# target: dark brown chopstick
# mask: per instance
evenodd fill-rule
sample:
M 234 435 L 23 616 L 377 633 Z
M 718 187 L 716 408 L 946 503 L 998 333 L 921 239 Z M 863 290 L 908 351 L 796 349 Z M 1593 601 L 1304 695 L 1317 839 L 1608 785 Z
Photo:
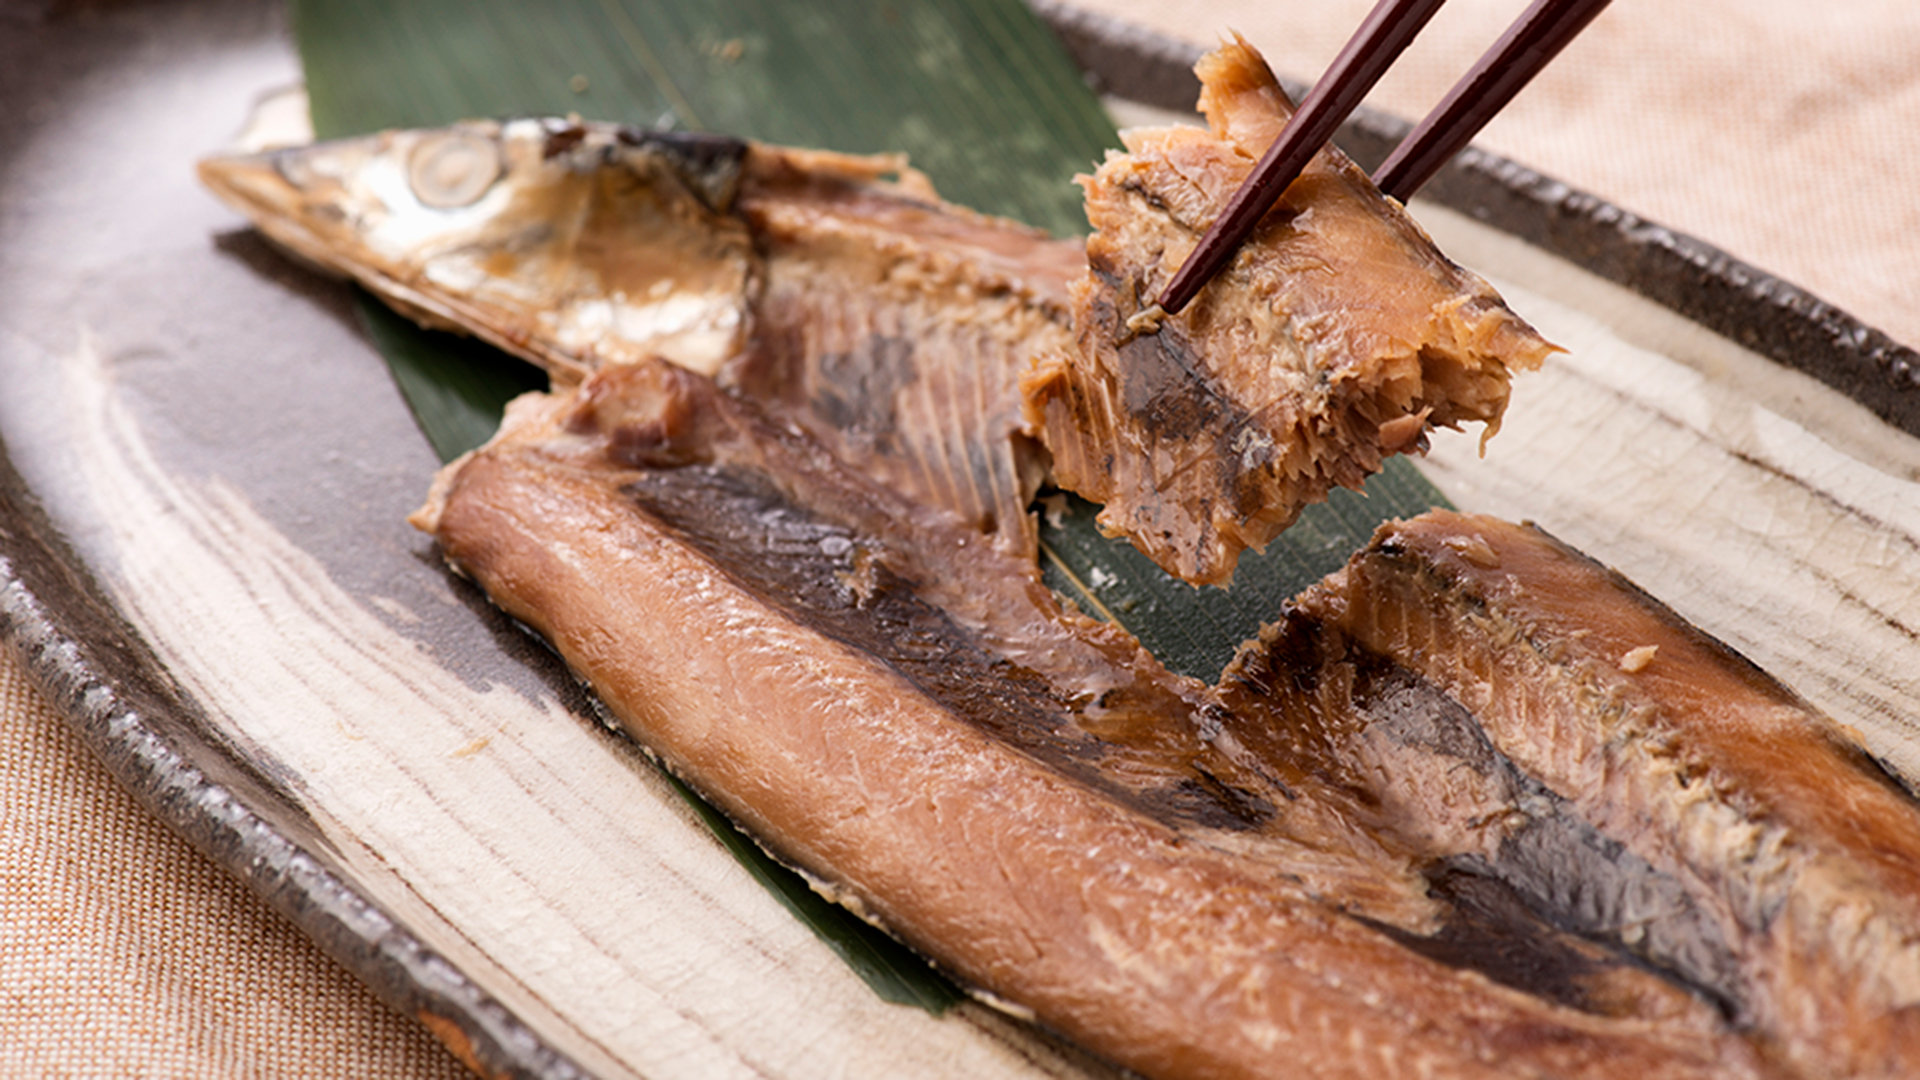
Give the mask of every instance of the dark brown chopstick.
M 1166 314 L 1178 313 L 1231 258 L 1266 213 L 1445 0 L 1380 0 L 1161 294 L 1157 305 Z M 1422 185 L 1604 9 L 1611 0 L 1537 0 L 1400 145 L 1375 175 L 1381 190 L 1403 201 Z
M 1609 4 L 1610 0 L 1536 0 L 1396 149 L 1374 174 L 1374 182 L 1383 192 L 1403 202 L 1429 180 L 1458 151 Z

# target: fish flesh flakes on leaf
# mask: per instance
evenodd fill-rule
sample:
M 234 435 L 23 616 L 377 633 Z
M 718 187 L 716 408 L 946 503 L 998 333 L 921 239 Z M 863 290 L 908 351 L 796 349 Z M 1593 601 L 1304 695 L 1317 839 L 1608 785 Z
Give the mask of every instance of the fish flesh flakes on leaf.
M 1358 488 L 1389 454 L 1423 450 L 1429 429 L 1481 422 L 1490 436 L 1507 406 L 1510 373 L 1537 367 L 1553 349 L 1481 279 L 1449 262 L 1415 223 L 1332 145 L 1317 154 L 1220 274 L 1179 315 L 1154 317 L 1156 299 L 1285 125 L 1292 108 L 1259 54 L 1241 41 L 1209 54 L 1198 67 L 1210 132 L 1184 127 L 1124 132 L 1128 153 L 1114 153 L 1084 184 L 1090 224 L 1086 273 L 1073 290 L 1078 349 L 1054 353 L 1027 377 L 1028 410 L 1051 452 L 1054 481 L 1099 504 L 1102 531 L 1125 536 L 1169 573 L 1195 583 L 1227 584 L 1242 550 L 1263 547 L 1336 485 Z
M 1066 609 L 1039 579 L 1029 502 L 1044 474 L 1124 508 L 1117 524 L 1202 581 L 1332 483 L 1361 475 L 1435 423 L 1498 422 L 1509 375 L 1548 347 L 1335 158 L 1322 158 L 1252 248 L 1180 318 L 1127 329 L 1135 305 L 1180 258 L 1253 139 L 1284 112 L 1256 59 L 1231 47 L 1203 65 L 1217 135 L 1145 135 L 1087 185 L 1098 235 L 1083 249 L 940 202 L 902 163 L 559 121 L 471 124 L 208 163 L 203 175 L 296 253 L 362 280 L 417 317 L 454 323 L 549 366 L 556 388 L 517 400 L 493 441 L 443 470 L 416 522 L 502 608 L 547 638 L 625 729 L 771 851 L 974 989 L 1118 1064 L 1152 1077 L 1321 1077 L 1903 1076 L 1919 1065 L 1920 808 L 1794 695 L 1633 588 L 1533 529 L 1445 513 L 1389 525 L 1346 568 L 1289 605 L 1213 686 L 1169 672 L 1123 630 Z M 1156 188 L 1115 174 L 1206 179 Z M 1139 365 L 1119 341 L 1149 342 Z

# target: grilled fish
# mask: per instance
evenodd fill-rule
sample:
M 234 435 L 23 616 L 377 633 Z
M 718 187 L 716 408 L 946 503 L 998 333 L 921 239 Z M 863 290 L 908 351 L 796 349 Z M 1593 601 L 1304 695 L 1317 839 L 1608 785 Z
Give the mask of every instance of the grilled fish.
M 1216 133 L 1144 137 L 1087 185 L 1100 232 L 1086 248 L 940 203 L 902 163 L 548 120 L 464 125 L 207 164 L 203 174 L 297 253 L 362 280 L 421 318 L 458 324 L 548 366 L 556 388 L 516 401 L 494 441 L 443 471 L 416 523 L 504 609 L 546 637 L 625 728 L 774 852 L 963 981 L 1122 1065 L 1158 1077 L 1345 1076 L 1896 1076 L 1918 1063 L 1912 966 L 1920 814 L 1907 794 L 1794 696 L 1633 589 L 1535 530 L 1446 514 L 1389 526 L 1343 571 L 1301 597 L 1212 686 L 1168 672 L 1124 631 L 1063 608 L 1037 577 L 1030 499 L 1046 470 L 1092 488 L 1105 445 L 1136 509 L 1165 480 L 1186 520 L 1129 510 L 1119 525 L 1190 577 L 1208 579 L 1319 482 L 1247 449 L 1310 431 L 1315 464 L 1344 438 L 1389 451 L 1435 423 L 1497 422 L 1508 375 L 1548 347 L 1331 158 L 1185 322 L 1122 318 L 1165 266 L 1138 254 L 1189 233 L 1197 212 L 1120 175 L 1202 160 L 1241 169 L 1234 146 L 1283 110 L 1255 57 L 1230 51 L 1204 65 Z M 1403 295 L 1436 298 L 1371 323 L 1274 268 L 1347 234 Z M 1192 377 L 1097 414 L 1132 340 Z M 1188 439 L 1160 422 L 1198 384 Z
M 353 278 L 422 324 L 470 333 L 542 366 L 563 386 L 598 368 L 661 357 L 755 397 L 844 457 L 927 503 L 951 509 L 1018 547 L 1035 542 L 1029 504 L 1044 472 L 1043 456 L 1024 419 L 1018 379 L 1042 354 L 1071 345 L 1068 285 L 1086 266 L 1080 244 L 944 203 L 899 155 L 862 157 L 771 147 L 739 140 L 561 120 L 527 119 L 395 132 L 261 155 L 209 159 L 200 166 L 204 182 L 283 245 L 323 269 Z

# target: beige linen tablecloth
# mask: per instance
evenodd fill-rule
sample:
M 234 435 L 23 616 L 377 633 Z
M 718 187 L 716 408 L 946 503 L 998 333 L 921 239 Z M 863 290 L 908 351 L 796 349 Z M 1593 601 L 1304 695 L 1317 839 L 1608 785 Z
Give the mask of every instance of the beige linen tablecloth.
M 1487 130 L 1481 144 L 1711 244 L 1807 288 L 1909 344 L 1920 345 L 1920 214 L 1908 187 L 1920 170 L 1920 6 L 1909 0 L 1838 0 L 1817 6 L 1773 0 L 1618 0 L 1555 67 Z M 411 1020 L 395 1016 L 293 929 L 138 808 L 28 685 L 10 654 L 0 653 L 0 1007 L 0 1075 L 327 1076 L 448 1076 L 461 1068 Z M 1277 69 L 1302 80 L 1316 76 L 1372 4 L 1367 0 L 1086 0 L 1086 6 L 1202 43 L 1236 29 L 1265 51 Z M 1453 0 L 1374 94 L 1374 105 L 1417 118 L 1524 5 L 1523 0 Z
M 423 1029 L 391 1012 L 286 921 L 143 810 L 96 761 L 72 729 L 32 690 L 11 651 L 0 649 L 0 934 L 0 1076 L 223 1077 L 232 1076 L 455 1077 L 466 1073 Z

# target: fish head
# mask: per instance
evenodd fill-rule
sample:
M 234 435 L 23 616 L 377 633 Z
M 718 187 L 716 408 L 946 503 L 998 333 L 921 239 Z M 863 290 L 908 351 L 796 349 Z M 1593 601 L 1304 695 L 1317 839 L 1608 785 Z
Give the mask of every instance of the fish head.
M 471 121 L 433 129 L 399 130 L 262 153 L 213 157 L 200 164 L 201 180 L 285 248 L 328 271 L 351 277 L 425 324 L 473 333 L 559 373 L 577 375 L 607 363 L 636 362 L 657 355 L 710 375 L 741 345 L 754 257 L 745 225 L 730 213 L 748 144 L 734 139 L 560 119 Z

